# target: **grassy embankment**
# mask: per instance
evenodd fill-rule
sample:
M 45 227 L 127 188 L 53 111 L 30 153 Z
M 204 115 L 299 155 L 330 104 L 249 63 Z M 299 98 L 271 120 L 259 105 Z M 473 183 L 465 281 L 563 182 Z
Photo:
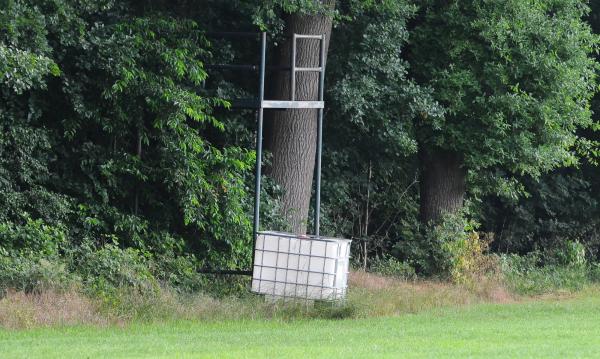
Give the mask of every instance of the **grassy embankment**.
M 600 298 L 598 289 L 589 289 L 576 294 L 499 304 L 481 303 L 458 306 L 439 307 L 427 305 L 416 313 L 358 319 L 330 320 L 320 319 L 267 320 L 263 318 L 251 320 L 202 321 L 169 319 L 164 321 L 137 322 L 123 326 L 83 326 L 51 327 L 22 330 L 0 330 L 0 346 L 3 358 L 56 358 L 107 357 L 113 358 L 138 357 L 214 357 L 222 358 L 265 357 L 325 357 L 329 358 L 358 357 L 465 357 L 469 356 L 506 358 L 525 357 L 597 357 L 600 352 Z
M 125 294 L 109 306 L 91 300 L 74 292 L 46 292 L 38 295 L 11 293 L 0 301 L 0 345 L 2 358 L 157 357 L 383 357 L 446 357 L 469 356 L 494 357 L 595 357 L 600 351 L 600 289 L 593 286 L 578 292 L 559 292 L 551 295 L 532 297 L 516 296 L 495 283 L 479 283 L 476 290 L 444 283 L 400 281 L 364 273 L 353 273 L 350 281 L 351 289 L 347 305 L 337 308 L 317 306 L 308 309 L 302 305 L 297 306 L 268 304 L 256 297 L 217 299 L 199 295 L 183 297 L 164 291 L 151 298 Z

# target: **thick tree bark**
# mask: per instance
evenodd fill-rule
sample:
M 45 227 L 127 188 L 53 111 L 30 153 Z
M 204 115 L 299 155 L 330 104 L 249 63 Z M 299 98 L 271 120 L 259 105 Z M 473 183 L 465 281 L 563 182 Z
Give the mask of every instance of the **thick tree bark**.
M 463 164 L 462 156 L 455 152 L 439 150 L 420 150 L 421 171 L 420 192 L 420 215 L 422 223 L 428 223 L 439 220 L 444 214 L 457 212 L 462 208 L 464 198 L 466 191 L 466 171 Z
M 265 134 L 267 148 L 273 154 L 271 167 L 267 172 L 283 190 L 283 209 L 289 221 L 291 231 L 300 234 L 306 233 L 307 224 L 315 162 L 317 127 L 317 109 L 289 109 L 284 111 L 271 111 L 266 120 L 267 130 Z M 325 45 L 327 54 L 332 25 L 331 18 L 320 15 L 291 14 L 286 19 L 286 34 L 326 34 Z M 318 72 L 298 72 L 296 76 L 296 101 L 318 100 Z M 307 39 L 297 39 L 296 67 L 319 67 L 319 41 Z M 280 73 L 273 77 L 269 90 L 270 97 L 277 99 L 290 99 L 290 73 Z M 291 66 L 291 40 L 287 40 L 281 47 L 277 55 L 277 62 L 284 66 Z M 327 5 L 334 6 L 334 0 L 323 0 Z

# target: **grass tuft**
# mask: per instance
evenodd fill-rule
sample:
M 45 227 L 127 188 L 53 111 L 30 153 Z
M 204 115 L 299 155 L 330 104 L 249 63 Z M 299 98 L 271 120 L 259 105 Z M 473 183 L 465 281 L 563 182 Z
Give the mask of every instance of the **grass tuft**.
M 502 303 L 511 302 L 516 299 L 500 284 L 490 281 L 483 281 L 475 290 L 469 287 L 446 282 L 426 281 L 407 281 L 359 271 L 350 273 L 349 281 L 350 289 L 348 301 L 357 308 L 356 317 L 393 316 L 409 313 L 414 313 L 435 308 L 464 306 L 479 303 Z
M 97 305 L 90 299 L 75 291 L 62 292 L 56 291 L 45 291 L 41 293 L 29 293 L 9 291 L 0 301 L 0 327 L 16 329 L 39 327 L 66 326 L 87 324 L 96 325 L 106 325 L 109 321 L 99 313 Z

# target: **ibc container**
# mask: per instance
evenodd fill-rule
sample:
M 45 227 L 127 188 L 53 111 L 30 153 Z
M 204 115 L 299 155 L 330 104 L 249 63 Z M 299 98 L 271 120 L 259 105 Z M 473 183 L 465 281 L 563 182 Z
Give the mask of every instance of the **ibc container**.
M 346 294 L 351 240 L 308 236 L 301 236 L 278 232 L 259 232 L 256 241 L 252 285 L 253 292 L 276 298 L 295 298 L 313 300 L 339 300 L 344 298 Z

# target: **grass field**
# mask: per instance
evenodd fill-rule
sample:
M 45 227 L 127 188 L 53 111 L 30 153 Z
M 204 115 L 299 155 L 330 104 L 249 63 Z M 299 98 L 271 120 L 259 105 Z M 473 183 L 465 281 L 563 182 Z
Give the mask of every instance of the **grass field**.
M 406 314 L 394 317 L 342 320 L 294 320 L 288 321 L 264 320 L 214 322 L 182 321 L 169 321 L 159 324 L 133 324 L 123 327 L 71 327 L 22 330 L 0 330 L 0 358 L 93 358 L 97 357 L 116 358 L 196 358 L 200 357 L 219 358 L 287 358 L 320 357 L 326 358 L 371 357 L 409 358 L 414 357 L 442 358 L 447 357 L 549 358 L 600 357 L 600 297 L 595 289 L 567 299 L 548 299 L 509 304 L 477 304 L 459 308 L 433 309 L 414 314 Z

